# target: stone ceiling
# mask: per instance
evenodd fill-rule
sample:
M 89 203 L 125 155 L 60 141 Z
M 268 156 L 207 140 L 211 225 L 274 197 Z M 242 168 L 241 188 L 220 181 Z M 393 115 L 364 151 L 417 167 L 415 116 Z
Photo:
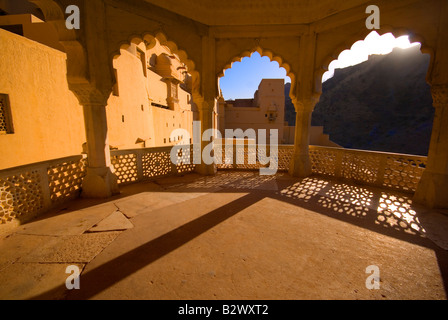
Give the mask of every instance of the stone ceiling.
M 359 6 L 366 5 L 372 1 L 366 0 L 256 0 L 143 0 L 186 17 L 210 26 L 223 25 L 243 25 L 266 24 L 306 24 L 314 22 L 339 12 Z M 365 8 L 360 7 L 360 9 L 365 10 Z

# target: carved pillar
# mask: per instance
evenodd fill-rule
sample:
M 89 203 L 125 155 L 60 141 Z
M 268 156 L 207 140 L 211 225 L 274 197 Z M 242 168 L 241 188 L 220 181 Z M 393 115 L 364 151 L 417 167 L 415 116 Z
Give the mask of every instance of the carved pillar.
M 423 174 L 414 197 L 414 201 L 432 208 L 448 208 L 448 85 L 434 85 L 431 89 L 435 111 L 432 134 L 428 156 L 428 162 L 427 167 Z
M 87 157 L 88 164 L 87 173 L 82 184 L 82 197 L 91 198 L 106 198 L 119 193 L 117 178 L 111 165 L 109 144 L 108 139 L 108 131 L 106 110 L 107 100 L 111 91 L 106 90 L 102 91 L 96 89 L 89 84 L 80 84 L 78 85 L 70 85 L 71 89 L 75 94 L 83 107 L 84 121 L 86 137 Z
M 193 99 L 198 107 L 199 113 L 199 117 L 201 124 L 201 137 L 205 131 L 209 129 L 213 129 L 213 122 L 215 102 L 217 95 L 218 80 L 215 71 L 215 63 L 216 55 L 215 40 L 212 34 L 202 36 L 202 71 L 200 92 L 193 92 Z M 196 166 L 196 171 L 201 174 L 206 175 L 213 175 L 217 172 L 216 163 L 209 164 L 205 163 L 203 157 L 200 158 L 202 159 L 201 164 Z M 213 141 L 201 141 L 201 154 L 204 150 Z M 212 136 L 210 140 L 214 139 Z
M 213 141 L 202 141 L 202 136 L 205 131 L 209 129 L 213 129 L 213 114 L 214 100 L 210 99 L 206 101 L 201 98 L 195 100 L 198 107 L 199 113 L 199 119 L 201 123 L 201 127 L 200 138 L 201 142 L 200 143 L 201 148 L 196 150 L 196 152 L 201 152 L 201 163 L 196 166 L 196 172 L 205 175 L 213 175 L 217 172 L 216 163 L 209 164 L 205 163 L 202 154 L 203 150 Z M 210 139 L 214 139 L 213 137 Z
M 307 99 L 300 101 L 293 101 L 296 111 L 295 139 L 294 144 L 294 152 L 290 167 L 289 173 L 293 176 L 302 178 L 311 175 L 311 164 L 309 154 L 310 129 L 311 125 L 311 118 L 312 112 L 316 103 L 315 99 Z
M 117 178 L 113 173 L 110 158 L 110 153 L 108 140 L 106 112 L 105 105 L 93 103 L 85 103 L 83 106 L 87 142 L 88 162 L 87 174 L 82 183 L 82 196 L 89 198 L 107 198 L 119 192 L 117 182 Z

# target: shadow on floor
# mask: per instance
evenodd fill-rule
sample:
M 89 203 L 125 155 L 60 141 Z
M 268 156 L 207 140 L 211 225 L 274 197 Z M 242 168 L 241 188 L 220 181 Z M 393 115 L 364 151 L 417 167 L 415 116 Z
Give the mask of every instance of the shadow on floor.
M 266 197 L 278 200 L 382 234 L 434 250 L 447 294 L 448 296 L 448 252 L 437 245 L 426 236 L 433 231 L 427 230 L 421 219 L 429 210 L 413 204 L 410 195 L 388 190 L 362 186 L 345 182 L 335 181 L 320 177 L 311 177 L 303 179 L 297 179 L 284 175 L 260 177 L 256 172 L 239 172 L 221 173 L 212 177 L 190 176 L 185 180 L 181 178 L 166 178 L 147 185 L 154 192 L 196 192 L 201 191 L 224 192 L 234 192 L 243 191 L 248 194 L 177 228 L 126 253 L 82 275 L 84 287 L 82 291 L 73 291 L 68 294 L 67 299 L 86 299 L 91 298 L 114 284 L 164 256 Z M 145 191 L 144 186 L 125 186 L 123 194 L 107 201 L 112 202 L 130 195 Z M 62 288 L 56 288 L 33 298 L 38 300 L 51 299 Z

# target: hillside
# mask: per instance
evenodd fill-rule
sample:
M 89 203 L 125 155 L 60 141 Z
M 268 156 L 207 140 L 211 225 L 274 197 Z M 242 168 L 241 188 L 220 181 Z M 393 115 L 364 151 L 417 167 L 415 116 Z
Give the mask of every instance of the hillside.
M 350 148 L 412 154 L 427 155 L 431 133 L 434 112 L 429 86 L 425 80 L 430 56 L 422 54 L 417 46 L 410 49 L 395 49 L 390 55 L 372 56 L 364 63 L 344 69 L 337 69 L 334 77 L 326 81 L 323 85 L 323 94 L 313 113 L 312 125 L 324 126 L 325 133 L 330 134 L 331 140 L 344 147 Z

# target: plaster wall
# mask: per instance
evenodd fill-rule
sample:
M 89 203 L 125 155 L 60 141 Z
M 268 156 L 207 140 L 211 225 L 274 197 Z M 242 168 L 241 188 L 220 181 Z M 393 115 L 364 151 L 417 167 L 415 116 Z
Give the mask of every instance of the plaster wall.
M 0 135 L 0 149 L 2 150 L 0 158 L 0 169 L 18 166 L 72 155 L 81 153 L 85 137 L 83 114 L 82 108 L 73 93 L 69 90 L 66 75 L 66 54 L 15 34 L 0 29 L 0 69 L 5 76 L 0 77 L 0 93 L 9 95 L 14 133 Z
M 278 130 L 279 143 L 284 143 L 283 137 L 284 117 L 285 100 L 284 91 L 284 79 L 263 79 L 259 85 L 259 89 L 255 95 L 253 102 L 254 106 L 242 107 L 234 107 L 232 102 L 227 102 L 225 109 L 225 129 L 241 129 L 244 131 L 248 129 L 255 129 L 257 133 L 258 129 Z M 275 121 L 270 121 L 269 119 L 270 115 L 273 111 L 275 114 Z M 223 136 L 226 133 L 222 132 Z M 272 109 L 275 105 L 276 107 Z
M 177 143 L 181 137 L 188 139 L 188 135 L 192 137 L 192 124 L 194 117 L 191 94 L 187 92 L 178 85 L 178 93 L 179 107 L 174 110 L 166 109 L 159 106 L 168 107 L 168 92 L 167 85 L 162 76 L 157 73 L 155 66 L 146 65 L 146 77 L 143 70 L 142 62 L 136 55 L 137 48 L 144 53 L 148 64 L 156 56 L 163 54 L 173 56 L 169 49 L 158 43 L 147 49 L 145 44 L 142 42 L 120 50 L 120 55 L 114 61 L 117 77 L 118 95 L 112 95 L 108 101 L 107 112 L 107 117 L 109 132 L 109 142 L 112 148 L 125 149 L 173 145 Z M 187 135 L 177 134 L 171 139 L 171 132 L 176 129 L 182 129 L 189 131 Z M 178 70 L 182 63 L 177 59 L 173 59 L 173 69 Z

